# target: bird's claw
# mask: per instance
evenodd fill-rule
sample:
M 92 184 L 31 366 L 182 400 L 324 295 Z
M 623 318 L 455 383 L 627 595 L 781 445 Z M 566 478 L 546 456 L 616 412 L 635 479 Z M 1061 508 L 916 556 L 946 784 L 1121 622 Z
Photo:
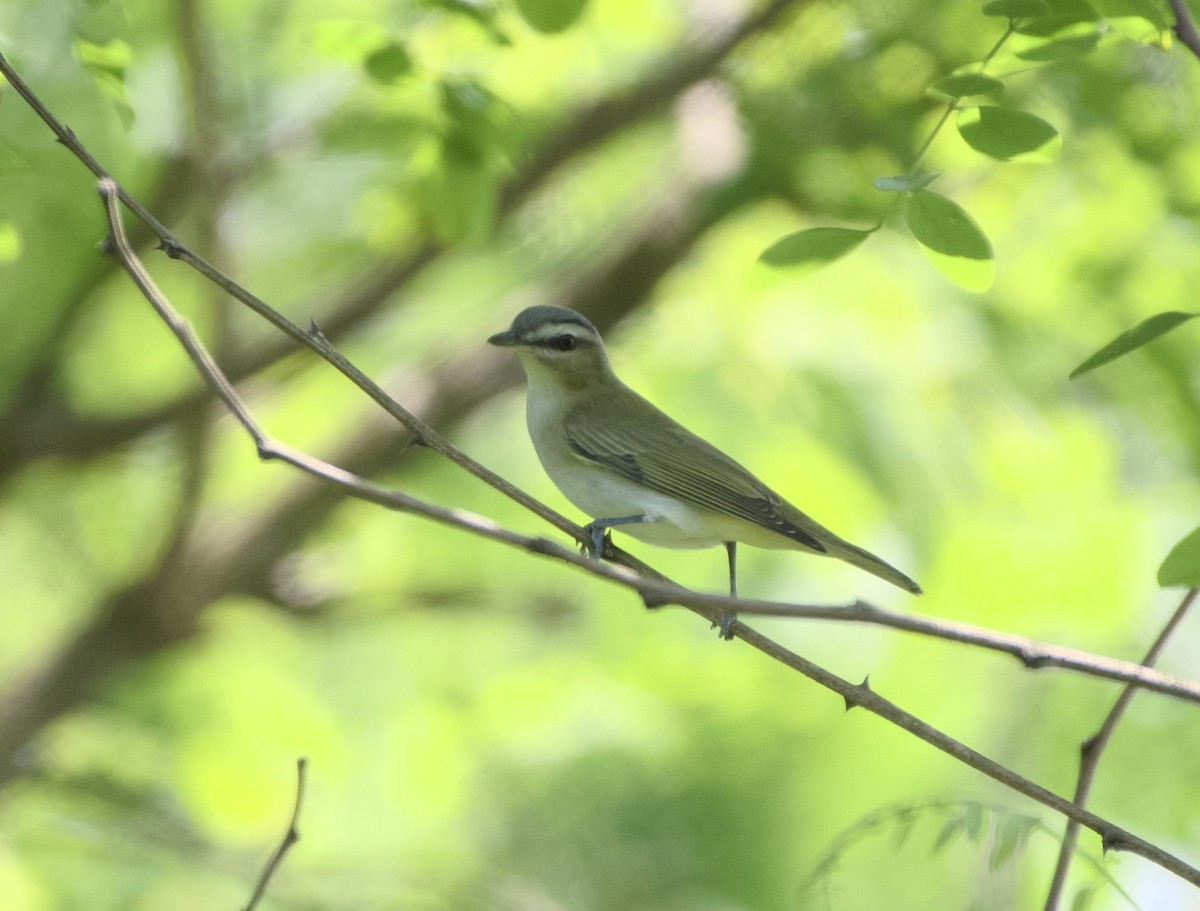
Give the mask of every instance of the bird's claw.
M 589 533 L 591 539 L 590 543 L 581 545 L 581 553 L 594 559 L 599 560 L 604 552 L 606 545 L 606 539 L 611 540 L 605 527 L 590 523 L 584 526 L 584 530 Z
M 721 615 L 718 623 L 712 625 L 715 627 L 719 626 L 719 637 L 726 641 L 730 641 L 734 638 L 733 635 L 732 627 L 737 618 L 737 614 L 733 612 L 728 612 Z

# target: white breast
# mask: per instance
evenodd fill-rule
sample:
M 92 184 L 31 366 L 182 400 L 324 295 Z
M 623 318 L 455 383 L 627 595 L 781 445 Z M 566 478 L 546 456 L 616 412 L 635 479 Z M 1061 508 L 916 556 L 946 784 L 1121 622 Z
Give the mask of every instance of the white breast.
M 586 461 L 571 450 L 562 431 L 562 424 L 570 404 L 561 387 L 543 373 L 536 363 L 528 366 L 527 424 L 534 447 L 547 474 L 569 501 L 587 515 L 588 520 L 646 516 L 645 522 L 620 526 L 618 530 L 640 540 L 668 547 L 691 548 L 714 546 L 730 539 L 729 519 L 651 490 L 601 466 Z

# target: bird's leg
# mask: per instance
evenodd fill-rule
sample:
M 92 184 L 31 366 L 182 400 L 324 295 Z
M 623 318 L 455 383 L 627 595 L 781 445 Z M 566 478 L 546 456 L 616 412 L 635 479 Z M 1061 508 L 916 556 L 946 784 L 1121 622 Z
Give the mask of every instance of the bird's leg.
M 613 526 L 645 522 L 645 515 L 632 516 L 613 518 L 598 518 L 583 527 L 591 535 L 591 542 L 590 549 L 586 544 L 584 550 L 595 559 L 599 559 L 604 551 L 604 541 L 607 529 Z
M 730 598 L 737 598 L 736 575 L 736 541 L 729 541 L 724 543 L 727 551 L 730 583 Z M 720 620 L 720 637 L 728 641 L 732 639 L 732 625 L 736 618 L 736 612 L 730 612 L 722 613 Z

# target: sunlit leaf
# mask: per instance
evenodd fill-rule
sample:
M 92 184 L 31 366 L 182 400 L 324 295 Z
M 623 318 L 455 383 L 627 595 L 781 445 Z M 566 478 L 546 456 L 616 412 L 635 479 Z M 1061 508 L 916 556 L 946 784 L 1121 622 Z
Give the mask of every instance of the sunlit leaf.
M 1100 38 L 1099 31 L 1084 35 L 1074 35 L 1057 38 L 1014 52 L 1016 57 L 1030 62 L 1050 62 L 1084 55 L 1091 52 L 1096 46 Z
M 1171 25 L 1156 4 L 1150 0 L 1090 0 L 1090 5 L 1102 16 L 1107 20 L 1112 21 L 1131 18 L 1140 18 L 1155 29 L 1161 30 L 1168 29 Z
M 1057 159 L 1062 147 L 1062 139 L 1057 130 L 1044 120 L 1026 112 L 994 106 L 967 107 L 960 112 L 957 123 L 958 132 L 972 148 L 998 160 L 1010 160 L 1045 161 Z
M 1049 15 L 1050 8 L 1046 0 L 992 0 L 983 6 L 982 11 L 984 15 L 1015 19 L 1028 18 Z
M 992 96 L 1000 94 L 1004 89 L 1004 83 L 996 78 L 977 73 L 962 73 L 943 77 L 932 84 L 928 90 L 929 95 L 946 99 L 953 99 L 977 96 Z
M 1085 0 L 1054 0 L 1052 11 L 1049 15 L 1021 20 L 1015 24 L 1015 31 L 1024 35 L 1046 37 L 1080 25 L 1082 23 L 1097 23 L 1101 18 L 1095 7 Z
M 810 270 L 818 268 L 834 261 L 850 252 L 863 242 L 874 231 L 843 228 L 821 227 L 796 232 L 780 239 L 760 255 L 759 262 L 776 267 L 805 267 Z
M 12 262 L 19 258 L 21 251 L 21 241 L 19 233 L 14 225 L 10 222 L 0 222 L 0 264 Z
M 1122 333 L 1071 371 L 1069 377 L 1073 379 L 1122 356 L 1140 347 L 1200 315 L 1200 313 L 1177 311 L 1167 311 L 1150 317 L 1128 330 Z
M 1200 587 L 1200 526 L 1174 546 L 1158 570 L 1157 577 L 1158 584 L 1162 587 L 1182 587 L 1191 588 Z
M 120 115 L 127 126 L 133 122 L 133 110 L 128 102 L 125 87 L 125 76 L 132 59 L 132 51 L 125 41 L 113 40 L 103 44 L 92 43 L 83 39 L 76 39 L 73 49 L 75 56 L 102 92 L 114 102 Z
M 412 72 L 412 61 L 404 46 L 396 42 L 388 42 L 370 53 L 363 61 L 364 70 L 372 79 L 381 84 L 388 85 L 393 84 Z
M 495 4 L 489 0 L 424 0 L 427 4 L 467 18 L 477 23 L 492 40 L 498 44 L 506 46 L 511 45 L 511 38 L 496 24 L 497 12 Z
M 872 184 L 875 189 L 887 192 L 900 192 L 921 190 L 928 186 L 941 176 L 941 172 L 923 172 L 913 175 L 899 175 L 873 178 Z
M 570 27 L 581 15 L 588 0 L 515 0 L 518 11 L 524 20 L 537 31 L 545 33 L 558 33 Z
M 967 290 L 982 291 L 989 288 L 994 278 L 995 267 L 991 245 L 983 231 L 960 206 L 945 197 L 928 190 L 921 190 L 905 197 L 904 214 L 907 226 L 933 264 L 949 279 Z

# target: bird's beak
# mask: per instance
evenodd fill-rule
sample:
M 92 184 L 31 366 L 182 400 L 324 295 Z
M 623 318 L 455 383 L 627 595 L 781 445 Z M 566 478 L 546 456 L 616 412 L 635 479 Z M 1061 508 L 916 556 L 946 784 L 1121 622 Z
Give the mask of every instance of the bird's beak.
M 495 334 L 488 338 L 488 343 L 492 345 L 504 347 L 512 347 L 520 344 L 514 333 L 510 330 L 505 331 Z

